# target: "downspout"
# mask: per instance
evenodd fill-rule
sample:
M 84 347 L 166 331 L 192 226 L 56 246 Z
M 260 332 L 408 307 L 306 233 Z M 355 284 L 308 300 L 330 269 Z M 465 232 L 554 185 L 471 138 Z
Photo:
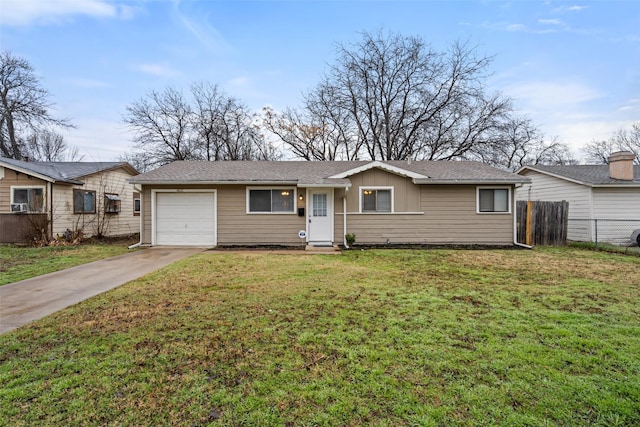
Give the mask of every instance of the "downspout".
M 129 246 L 128 249 L 133 249 L 138 247 L 142 245 L 143 227 L 142 229 L 143 221 L 143 196 L 142 189 L 140 189 L 135 185 L 133 185 L 134 190 L 136 190 L 140 195 L 140 208 L 139 229 L 139 242 Z
M 53 183 L 49 181 L 49 194 L 50 204 L 49 208 L 50 224 L 50 239 L 53 239 L 54 222 L 53 219 Z
M 348 246 L 346 238 L 347 230 L 347 199 L 348 187 L 345 187 L 345 192 L 343 198 L 343 244 L 346 249 L 349 249 L 349 244 Z
M 515 192 L 516 188 L 520 187 L 522 185 L 516 185 L 513 189 L 513 199 L 512 203 L 513 221 L 513 241 L 514 245 L 528 249 L 533 249 L 533 246 L 526 245 L 517 241 L 517 201 L 515 196 Z

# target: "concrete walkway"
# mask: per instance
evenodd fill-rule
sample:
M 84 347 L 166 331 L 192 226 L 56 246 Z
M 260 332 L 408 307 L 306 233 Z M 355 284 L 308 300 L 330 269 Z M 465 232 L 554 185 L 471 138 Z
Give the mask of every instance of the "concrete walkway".
M 131 253 L 86 264 L 18 282 L 0 286 L 0 334 L 10 331 L 30 322 L 41 318 L 72 305 L 155 271 L 176 261 L 206 250 L 202 248 L 148 248 Z

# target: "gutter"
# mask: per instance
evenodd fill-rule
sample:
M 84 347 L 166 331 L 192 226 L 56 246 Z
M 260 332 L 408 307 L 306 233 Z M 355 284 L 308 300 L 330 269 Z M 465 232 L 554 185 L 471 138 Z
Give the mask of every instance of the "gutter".
M 137 187 L 136 185 L 133 185 L 134 190 L 136 190 L 140 195 L 140 209 L 139 230 L 139 242 L 129 246 L 128 249 L 133 249 L 138 247 L 142 245 L 142 237 L 143 231 L 142 227 L 143 223 L 143 211 L 142 207 L 143 197 L 142 189 Z
M 517 201 L 515 196 L 515 192 L 516 188 L 521 187 L 522 184 L 514 186 L 513 192 L 513 205 L 512 209 L 513 213 L 513 243 L 515 246 L 522 247 L 528 249 L 533 249 L 533 246 L 526 245 L 517 241 L 517 211 L 516 207 L 517 205 Z
M 346 187 L 345 189 L 345 193 L 343 197 L 343 244 L 346 249 L 349 249 L 349 244 L 348 246 L 346 238 L 347 230 L 347 195 L 349 188 L 350 187 Z

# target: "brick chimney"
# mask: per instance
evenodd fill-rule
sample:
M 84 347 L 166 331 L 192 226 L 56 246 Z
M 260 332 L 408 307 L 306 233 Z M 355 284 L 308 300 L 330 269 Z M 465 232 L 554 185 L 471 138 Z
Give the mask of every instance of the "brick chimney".
M 627 151 L 621 151 L 619 152 L 612 153 L 608 160 L 610 177 L 614 179 L 632 181 L 634 178 L 633 162 L 635 158 L 634 153 Z

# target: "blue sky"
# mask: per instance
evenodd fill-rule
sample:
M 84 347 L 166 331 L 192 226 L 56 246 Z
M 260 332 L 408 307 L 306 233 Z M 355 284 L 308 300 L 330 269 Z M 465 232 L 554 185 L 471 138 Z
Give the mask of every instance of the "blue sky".
M 51 92 L 57 116 L 68 117 L 78 128 L 62 132 L 68 144 L 78 147 L 87 161 L 108 161 L 131 149 L 131 134 L 121 121 L 127 106 L 151 92 L 170 86 L 186 91 L 193 81 L 211 81 L 256 111 L 269 104 L 277 110 L 298 106 L 302 93 L 316 85 L 328 64 L 334 62 L 336 42 L 347 44 L 360 39 L 360 32 L 382 30 L 419 36 L 440 51 L 456 40 L 470 41 L 483 54 L 495 56 L 487 86 L 515 99 L 518 110 L 532 118 L 544 133 L 569 144 L 580 158 L 580 147 L 594 139 L 606 139 L 617 129 L 640 120 L 640 1 L 489 1 L 382 1 L 343 1 L 99 0 L 0 0 L 0 48 L 28 60 L 41 78 L 42 85 Z

